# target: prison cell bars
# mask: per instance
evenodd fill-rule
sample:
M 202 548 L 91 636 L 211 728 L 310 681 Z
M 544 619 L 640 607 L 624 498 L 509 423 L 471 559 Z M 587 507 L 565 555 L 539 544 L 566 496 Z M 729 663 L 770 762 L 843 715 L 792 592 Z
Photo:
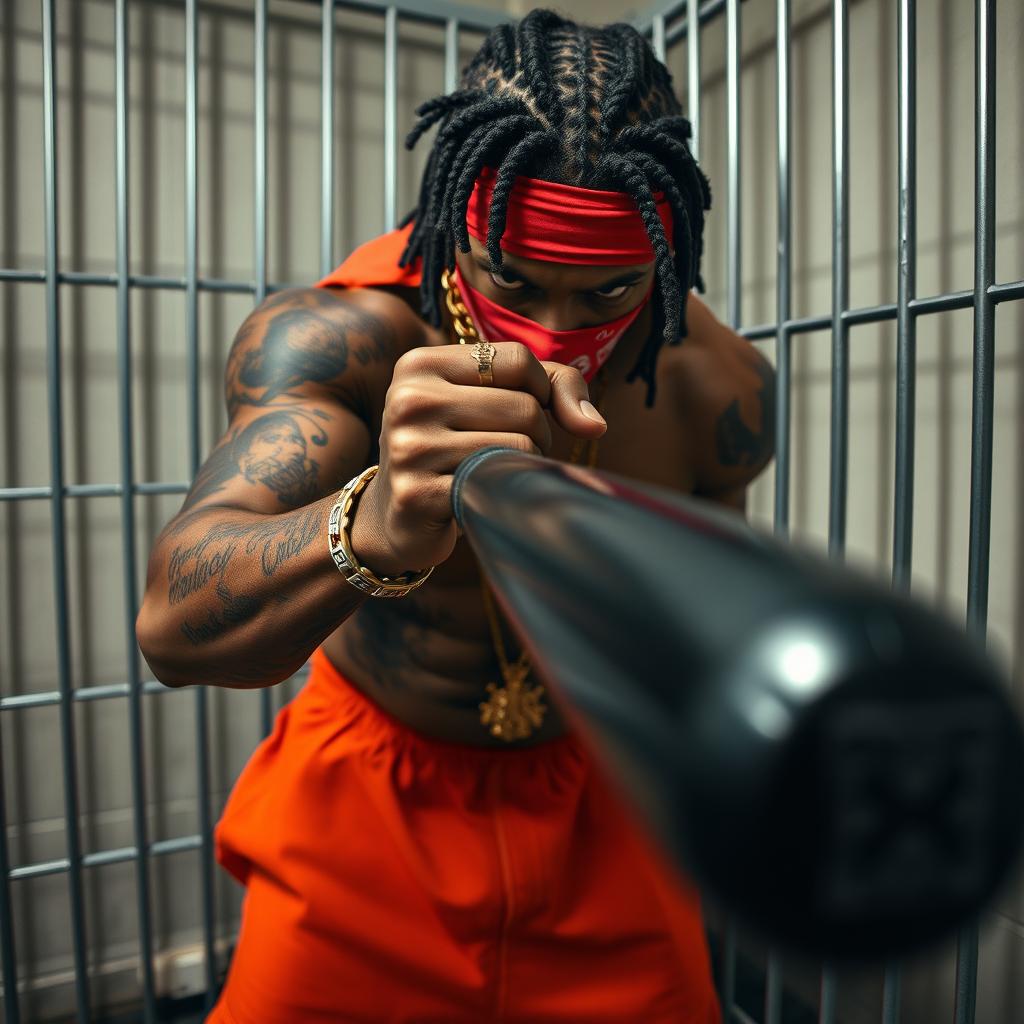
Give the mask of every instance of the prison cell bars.
M 268 15 L 266 0 L 254 3 L 254 281 L 199 278 L 197 217 L 199 0 L 185 0 L 185 273 L 182 278 L 129 273 L 128 226 L 128 0 L 115 0 L 115 150 L 116 268 L 114 274 L 59 270 L 57 249 L 56 50 L 55 0 L 41 0 L 42 25 L 45 267 L 39 270 L 0 268 L 0 283 L 37 283 L 46 287 L 47 394 L 50 448 L 50 485 L 0 487 L 0 501 L 49 501 L 57 630 L 58 690 L 0 698 L 0 713 L 56 705 L 60 718 L 62 776 L 67 853 L 63 858 L 11 868 L 7 840 L 5 786 L 0 778 L 0 956 L 4 982 L 4 1018 L 11 1024 L 21 1021 L 10 883 L 64 873 L 68 874 L 77 1021 L 90 1020 L 82 869 L 128 862 L 135 862 L 144 1020 L 149 1024 L 156 1015 L 150 902 L 149 859 L 196 849 L 200 854 L 202 925 L 208 1008 L 217 990 L 207 691 L 195 687 L 199 833 L 153 843 L 146 831 L 141 697 L 170 691 L 159 682 L 142 680 L 133 624 L 138 601 L 134 500 L 137 495 L 186 494 L 188 482 L 139 482 L 134 477 L 130 296 L 132 288 L 184 291 L 186 306 L 185 339 L 189 476 L 194 477 L 201 461 L 199 389 L 198 293 L 252 294 L 256 302 L 284 285 L 268 282 L 266 267 L 266 50 Z M 116 288 L 120 481 L 102 484 L 65 484 L 64 477 L 59 294 L 60 284 Z M 120 497 L 128 667 L 126 683 L 72 688 L 66 570 L 66 503 L 67 498 Z M 411 0 L 387 5 L 369 0 L 322 4 L 321 271 L 333 269 L 333 52 L 335 8 L 381 13 L 388 68 L 386 146 L 390 152 L 385 193 L 384 225 L 393 227 L 397 200 L 397 65 L 399 17 L 444 28 L 444 87 L 448 92 L 457 85 L 459 31 L 485 32 L 506 19 L 500 14 L 458 4 Z M 73 710 L 75 702 L 128 698 L 134 846 L 86 854 L 81 851 Z M 268 689 L 261 692 L 263 731 L 270 728 L 272 707 Z
M 830 464 L 829 551 L 841 558 L 845 547 L 848 456 L 849 327 L 895 319 L 897 328 L 896 455 L 893 524 L 893 586 L 908 588 L 912 558 L 914 422 L 916 387 L 916 320 L 918 316 L 974 307 L 972 439 L 967 628 L 982 640 L 986 632 L 990 545 L 993 440 L 995 307 L 1000 302 L 1024 299 L 1024 280 L 995 284 L 995 0 L 975 0 L 976 23 L 975 42 L 975 272 L 973 289 L 920 298 L 916 294 L 916 0 L 900 0 L 898 11 L 899 169 L 898 271 L 896 303 L 850 309 L 848 291 L 849 44 L 847 0 L 832 0 L 833 184 L 832 313 L 793 319 L 790 312 L 791 260 L 789 50 L 789 0 L 776 0 L 778 196 L 777 320 L 772 324 L 739 327 L 738 297 L 733 282 L 740 255 L 738 229 L 733 229 L 734 174 L 739 170 L 738 141 L 730 130 L 739 111 L 738 79 L 733 92 L 732 66 L 738 30 L 737 0 L 679 0 L 657 6 L 637 22 L 667 47 L 687 36 L 690 117 L 695 125 L 695 155 L 699 141 L 695 117 L 699 117 L 699 28 L 725 11 L 727 16 L 728 192 L 728 318 L 750 340 L 777 339 L 777 420 L 774 524 L 776 532 L 788 534 L 791 438 L 790 425 L 790 345 L 792 336 L 830 328 L 832 339 L 832 390 Z M 973 1024 L 976 1006 L 979 934 L 976 923 L 964 929 L 958 938 L 954 1024 Z M 722 994 L 727 1022 L 752 1020 L 734 1001 L 735 953 L 730 924 L 726 932 Z M 900 1017 L 901 971 L 895 963 L 884 968 L 882 1024 L 896 1024 Z M 765 1023 L 774 1024 L 781 1014 L 781 960 L 770 952 L 766 980 Z M 837 1008 L 836 975 L 826 966 L 822 973 L 819 1012 L 820 1024 L 834 1024 Z M 685 8 L 686 16 L 664 30 Z
M 68 857 L 11 869 L 5 839 L 0 843 L 2 963 L 5 979 L 16 978 L 15 944 L 10 915 L 10 881 L 68 872 L 78 1017 L 88 1013 L 81 869 L 198 848 L 204 860 L 204 937 L 208 985 L 215 983 L 212 929 L 212 858 L 209 846 L 209 793 L 200 793 L 200 834 L 148 844 L 137 834 L 135 847 L 82 855 L 77 828 L 78 806 L 72 702 L 127 696 L 131 705 L 139 695 L 166 691 L 159 683 L 129 683 L 71 689 L 64 537 L 64 500 L 70 497 L 155 495 L 185 493 L 187 483 L 134 481 L 129 448 L 122 451 L 122 481 L 118 484 L 65 485 L 63 475 L 58 290 L 60 284 L 115 286 L 121 298 L 131 288 L 177 289 L 186 291 L 190 469 L 193 474 L 199 463 L 197 300 L 199 291 L 261 295 L 277 288 L 265 279 L 265 160 L 257 159 L 257 246 L 255 283 L 198 278 L 196 267 L 196 0 L 186 0 L 186 61 L 187 265 L 184 279 L 128 274 L 126 258 L 114 275 L 58 270 L 56 237 L 55 50 L 53 0 L 42 0 L 44 105 L 45 270 L 0 269 L 0 281 L 45 283 L 47 294 L 47 388 L 51 443 L 50 486 L 0 488 L 0 500 L 46 500 L 50 501 L 58 641 L 58 691 L 0 699 L 0 710 L 59 705 Z M 918 315 L 975 307 L 975 337 L 968 626 L 983 635 L 986 621 L 991 490 L 994 317 L 996 303 L 1024 298 L 1024 281 L 994 284 L 994 3 L 977 2 L 976 60 L 976 268 L 974 289 L 920 299 L 914 296 L 913 147 L 913 6 L 911 0 L 900 0 L 901 168 L 900 268 L 897 303 L 852 310 L 834 300 L 832 315 L 789 319 L 788 78 L 783 96 L 783 57 L 788 69 L 788 11 L 779 0 L 779 172 L 780 237 L 777 323 L 739 329 L 749 340 L 778 339 L 778 363 L 787 362 L 777 380 L 780 427 L 776 471 L 776 529 L 787 529 L 789 464 L 788 379 L 789 340 L 794 335 L 832 327 L 834 340 L 852 325 L 896 319 L 898 332 L 897 497 L 894 528 L 894 582 L 909 571 L 912 487 L 913 325 Z M 365 1 L 337 6 L 392 13 L 392 37 L 397 47 L 397 14 L 445 25 L 445 86 L 454 88 L 458 24 L 484 31 L 502 18 L 458 5 L 430 5 L 424 1 L 390 5 Z M 687 33 L 687 23 L 705 23 L 736 2 L 683 0 L 659 12 L 664 48 L 687 34 L 691 81 L 699 81 L 699 33 Z M 977 971 L 977 927 L 971 927 L 960 938 L 956 988 L 956 1024 L 973 1022 Z M 257 0 L 257 60 L 257 140 L 265 147 L 265 27 L 265 0 Z M 833 68 L 839 94 L 846 93 L 845 2 L 834 0 Z M 326 144 L 322 165 L 322 266 L 330 270 L 330 146 Z M 837 173 L 835 189 L 834 280 L 842 290 L 842 253 L 846 222 L 841 190 L 846 186 Z M 841 547 L 845 527 L 838 507 L 845 502 L 845 474 L 834 473 L 830 488 L 830 534 Z M 196 688 L 200 777 L 208 779 L 205 691 Z M 893 968 L 886 974 L 885 1019 L 898 1019 L 899 975 Z M 823 976 L 820 1018 L 825 1024 L 835 1019 L 835 986 L 827 970 Z M 777 964 L 770 962 L 766 1015 L 776 1016 L 781 987 Z M 4 1002 L 7 1020 L 20 1020 L 16 985 L 6 984 Z M 839 95 L 833 133 L 833 145 L 844 146 L 845 112 Z M 666 33 L 663 27 L 685 1 L 688 18 Z M 738 217 L 735 237 L 730 229 L 730 267 L 739 265 Z M 693 122 L 699 127 L 699 90 L 688 99 Z M 842 392 L 844 350 L 839 346 L 839 367 L 833 371 Z M 331 106 L 330 87 L 324 80 L 324 117 Z M 145 884 L 140 884 L 139 921 L 144 917 Z M 332 64 L 329 43 L 325 42 L 324 75 Z M 322 31 L 333 32 L 333 18 L 324 13 Z M 739 110 L 738 80 L 729 121 Z M 737 30 L 729 45 L 738 47 L 738 9 L 733 15 Z M 843 405 L 834 419 L 845 433 Z M 738 173 L 738 145 L 729 151 Z M 393 88 L 388 103 L 395 124 Z M 133 762 L 142 741 L 133 739 Z M 121 387 L 122 411 L 128 389 Z M 839 149 L 840 171 L 847 165 Z

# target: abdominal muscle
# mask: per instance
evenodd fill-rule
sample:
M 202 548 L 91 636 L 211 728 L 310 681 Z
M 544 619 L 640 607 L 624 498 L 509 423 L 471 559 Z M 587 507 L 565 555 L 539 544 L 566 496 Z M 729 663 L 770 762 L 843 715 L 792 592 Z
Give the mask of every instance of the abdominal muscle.
M 525 746 L 557 737 L 566 731 L 564 720 L 545 693 L 546 712 L 542 726 L 527 740 L 511 744 L 492 736 L 481 721 L 480 703 L 488 699 L 487 683 L 502 684 L 500 669 L 482 604 L 482 595 L 473 557 L 466 543 L 460 540 L 453 554 L 418 591 L 397 601 L 371 598 L 322 644 L 325 653 L 342 675 L 382 709 L 423 734 L 446 741 L 481 746 Z M 514 662 L 522 651 L 518 640 L 503 621 L 502 630 L 507 657 Z M 543 683 L 535 672 L 527 680 L 532 687 Z
M 487 684 L 504 685 L 489 623 L 484 609 L 478 564 L 467 542 L 460 538 L 452 554 L 419 589 L 397 600 L 370 598 L 323 643 L 323 651 L 342 675 L 381 708 L 421 733 L 445 741 L 488 747 L 523 747 L 553 739 L 566 732 L 567 722 L 546 691 L 543 701 L 547 708 L 542 726 L 528 739 L 509 743 L 492 736 L 481 720 L 480 703 L 488 699 Z M 623 380 L 637 353 L 623 349 L 615 353 L 606 368 L 610 381 L 601 406 L 610 428 L 599 443 L 597 468 L 684 492 L 692 492 L 694 481 L 687 437 L 667 377 L 675 350 L 662 351 L 658 369 L 660 402 L 652 410 L 645 409 L 642 381 L 626 387 Z M 574 440 L 549 417 L 553 442 L 549 458 L 569 462 Z M 523 648 L 498 609 L 506 656 L 514 664 Z M 544 685 L 535 669 L 526 681 L 531 686 Z M 637 324 L 640 341 L 648 328 L 646 315 Z

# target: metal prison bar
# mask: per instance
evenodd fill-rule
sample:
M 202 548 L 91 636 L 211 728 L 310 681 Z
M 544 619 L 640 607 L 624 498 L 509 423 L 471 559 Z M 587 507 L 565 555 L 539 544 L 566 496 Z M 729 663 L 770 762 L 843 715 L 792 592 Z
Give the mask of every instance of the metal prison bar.
M 202 920 L 208 1006 L 217 990 L 217 968 L 214 944 L 213 869 L 207 695 L 202 686 L 195 689 L 199 815 L 198 834 L 152 843 L 146 835 L 141 710 L 141 696 L 169 691 L 162 684 L 142 681 L 133 624 L 137 606 L 134 495 L 185 494 L 188 482 L 139 482 L 134 477 L 129 300 L 131 288 L 183 290 L 186 296 L 186 364 L 189 469 L 193 477 L 201 461 L 199 418 L 198 291 L 252 294 L 256 302 L 283 285 L 267 282 L 266 57 L 268 11 L 266 0 L 255 0 L 254 281 L 199 279 L 197 241 L 198 0 L 185 0 L 185 197 L 186 265 L 184 278 L 128 274 L 127 0 L 115 0 L 116 274 L 91 274 L 57 269 L 56 45 L 54 0 L 41 0 L 42 28 L 45 239 L 45 268 L 38 270 L 0 268 L 0 282 L 38 283 L 46 286 L 47 389 L 51 461 L 50 486 L 0 488 L 0 501 L 50 501 L 51 507 L 59 687 L 51 692 L 2 698 L 0 712 L 52 705 L 59 706 L 67 857 L 10 869 L 4 787 L 0 784 L 0 960 L 3 970 L 5 1019 L 12 1024 L 21 1021 L 10 882 L 61 873 L 69 874 L 77 1020 L 90 1020 L 82 872 L 85 868 L 135 861 L 137 874 L 137 902 L 144 1020 L 155 1021 L 156 1006 L 148 866 L 151 857 L 191 850 L 200 851 Z M 58 288 L 62 284 L 116 287 L 121 479 L 116 483 L 93 485 L 64 484 Z M 65 534 L 65 500 L 90 497 L 120 497 L 129 678 L 122 684 L 71 689 Z M 410 0 L 396 4 L 359 1 L 322 4 L 322 59 L 321 270 L 333 268 L 333 49 L 335 7 L 380 13 L 385 21 L 386 183 L 384 222 L 391 229 L 397 218 L 397 62 L 399 17 L 444 27 L 445 87 L 449 91 L 457 85 L 459 30 L 486 31 L 506 18 L 500 14 L 453 3 Z M 72 708 L 73 702 L 128 697 L 134 838 L 134 846 L 83 855 L 78 829 L 79 807 Z M 272 711 L 270 692 L 261 693 L 264 732 L 270 730 Z
M 0 501 L 49 501 L 51 508 L 58 661 L 57 691 L 0 699 L 0 712 L 50 705 L 59 706 L 67 857 L 11 870 L 6 839 L 7 811 L 0 785 L 0 961 L 3 969 L 5 1017 L 12 1024 L 20 1021 L 10 882 L 68 872 L 78 1021 L 88 1021 L 90 1011 L 82 886 L 82 869 L 135 860 L 145 1021 L 155 1020 L 148 858 L 193 849 L 200 851 L 203 928 L 208 999 L 216 989 L 207 700 L 204 688 L 195 689 L 199 798 L 199 833 L 162 842 L 149 842 L 145 830 L 140 698 L 167 688 L 141 679 L 135 639 L 134 495 L 185 494 L 187 482 L 134 480 L 129 299 L 131 288 L 185 291 L 189 469 L 193 476 L 201 461 L 199 426 L 198 292 L 252 294 L 257 302 L 281 285 L 266 281 L 266 0 L 255 0 L 254 281 L 199 279 L 197 246 L 198 0 L 185 0 L 185 82 L 186 262 L 184 278 L 129 274 L 127 228 L 127 0 L 115 0 L 117 272 L 103 275 L 57 268 L 54 0 L 42 0 L 45 268 L 38 270 L 0 269 L 0 281 L 44 284 L 46 288 L 47 389 L 51 461 L 49 486 L 0 488 Z M 1024 281 L 994 283 L 994 0 L 976 0 L 976 116 L 975 277 L 973 289 L 922 298 L 915 295 L 915 1 L 899 0 L 899 274 L 896 303 L 848 309 L 848 40 L 846 0 L 833 0 L 833 302 L 830 314 L 791 318 L 789 0 L 776 0 L 778 211 L 776 323 L 743 327 L 740 285 L 740 0 L 675 0 L 640 19 L 661 55 L 685 36 L 688 58 L 688 111 L 695 130 L 694 152 L 700 154 L 700 26 L 723 13 L 727 15 L 728 321 L 751 341 L 776 338 L 778 420 L 774 520 L 777 533 L 789 533 L 791 339 L 794 335 L 832 328 L 833 356 L 829 549 L 838 558 L 844 551 L 848 434 L 848 327 L 895 318 L 897 322 L 897 415 L 893 585 L 906 586 L 909 581 L 913 499 L 914 326 L 918 315 L 973 307 L 975 312 L 968 625 L 979 636 L 986 630 L 992 467 L 995 304 L 1024 298 Z M 121 479 L 108 484 L 68 485 L 64 483 L 58 292 L 61 283 L 116 287 Z M 66 498 L 117 497 L 121 499 L 129 679 L 122 684 L 71 689 L 64 525 Z M 445 90 L 457 85 L 459 29 L 485 31 L 505 18 L 497 13 L 443 1 L 322 3 L 322 128 L 320 269 L 333 268 L 333 44 L 335 7 L 380 13 L 384 22 L 385 78 L 385 227 L 394 227 L 397 208 L 397 65 L 399 16 L 444 27 Z M 86 855 L 81 854 L 72 702 L 128 697 L 135 845 Z M 969 1024 L 974 1019 L 978 934 L 975 927 L 961 935 L 956 984 L 956 1024 Z M 723 1000 L 729 1019 L 750 1020 L 735 1002 L 736 934 L 730 926 L 724 947 Z M 764 1022 L 781 1020 L 781 963 L 775 954 L 769 958 Z M 887 970 L 882 1021 L 898 1020 L 900 989 L 898 967 Z M 835 977 L 824 971 L 819 1014 L 822 1024 L 835 1021 Z M 264 729 L 271 723 L 270 694 L 261 693 Z
M 907 588 L 911 576 L 916 342 L 916 317 L 929 313 L 974 308 L 973 393 L 967 627 L 982 640 L 987 628 L 992 482 L 994 386 L 994 323 L 996 303 L 1024 299 L 1024 281 L 995 284 L 995 0 L 975 0 L 975 269 L 973 289 L 924 298 L 916 296 L 916 0 L 898 0 L 898 190 L 899 198 L 897 303 L 849 309 L 849 55 L 848 0 L 832 0 L 833 132 L 832 314 L 794 319 L 790 317 L 791 269 L 789 0 L 776 0 L 778 207 L 776 323 L 742 327 L 739 284 L 740 245 L 739 216 L 739 0 L 677 0 L 648 15 L 652 41 L 664 59 L 666 45 L 687 36 L 690 114 L 697 138 L 700 112 L 699 69 L 699 27 L 725 10 L 727 19 L 728 313 L 730 323 L 751 340 L 777 339 L 777 434 L 774 529 L 785 536 L 789 530 L 791 336 L 832 328 L 832 395 L 830 457 L 829 552 L 840 559 L 845 550 L 848 465 L 849 328 L 855 324 L 897 320 L 896 449 L 893 537 L 893 586 Z M 972 1024 L 975 1017 L 979 933 L 975 924 L 959 935 L 955 989 L 954 1024 Z M 735 1002 L 735 931 L 730 925 L 725 942 L 722 993 L 726 1021 L 748 1019 Z M 781 1019 L 781 965 L 777 954 L 768 956 L 764 1021 L 775 1024 Z M 900 1014 L 900 968 L 890 964 L 884 974 L 882 1024 L 895 1024 Z M 819 1015 L 820 1024 L 833 1024 L 836 1012 L 836 978 L 827 968 L 822 975 Z M 666 23 L 686 11 L 668 33 Z

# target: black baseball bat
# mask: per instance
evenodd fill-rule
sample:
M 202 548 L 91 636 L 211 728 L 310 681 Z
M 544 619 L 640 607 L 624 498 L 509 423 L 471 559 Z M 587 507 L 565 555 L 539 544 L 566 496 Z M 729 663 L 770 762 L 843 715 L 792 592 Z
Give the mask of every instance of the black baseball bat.
M 755 929 L 785 946 L 833 959 L 875 960 L 933 944 L 979 913 L 1006 877 L 1017 856 L 1024 830 L 1024 736 L 1000 670 L 983 648 L 947 617 L 853 569 L 759 533 L 725 508 L 636 481 L 502 448 L 486 448 L 462 461 L 451 490 L 455 516 L 545 684 L 674 862 Z

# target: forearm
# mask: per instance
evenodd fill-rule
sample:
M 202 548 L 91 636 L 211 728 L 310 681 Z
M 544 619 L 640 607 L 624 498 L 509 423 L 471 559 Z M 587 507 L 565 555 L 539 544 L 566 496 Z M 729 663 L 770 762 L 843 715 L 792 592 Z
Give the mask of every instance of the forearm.
M 146 595 L 137 621 L 137 635 L 144 656 L 159 679 L 171 687 L 198 683 L 243 688 L 270 686 L 287 678 L 303 664 L 314 649 L 367 599 L 346 581 L 331 559 L 326 542 L 327 521 L 336 497 L 332 496 L 284 514 L 266 515 L 222 507 L 209 507 L 178 516 L 161 535 L 151 557 Z

